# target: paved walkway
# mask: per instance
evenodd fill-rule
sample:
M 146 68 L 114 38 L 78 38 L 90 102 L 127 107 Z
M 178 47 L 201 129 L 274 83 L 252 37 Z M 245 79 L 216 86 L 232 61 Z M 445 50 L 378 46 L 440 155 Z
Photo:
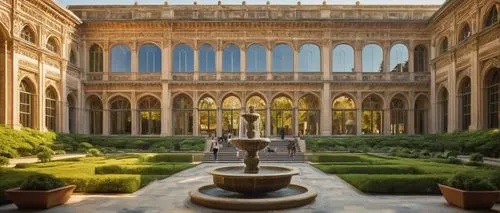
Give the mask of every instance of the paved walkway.
M 218 212 L 222 213 L 235 211 L 226 211 L 209 209 L 197 206 L 188 200 L 188 191 L 195 189 L 198 185 L 210 184 L 212 180 L 205 170 L 216 166 L 236 164 L 213 164 L 205 163 L 172 176 L 166 179 L 152 183 L 136 193 L 129 195 L 112 196 L 98 195 L 74 195 L 70 200 L 69 204 L 40 212 L 61 213 L 85 213 L 89 212 L 96 213 L 174 213 L 197 212 Z M 380 196 L 368 195 L 360 193 L 335 175 L 327 175 L 305 163 L 291 163 L 285 165 L 300 168 L 301 174 L 293 178 L 292 182 L 308 184 L 318 191 L 318 196 L 315 202 L 309 205 L 295 209 L 284 210 L 272 212 L 317 213 L 328 213 L 332 212 L 349 213 L 363 213 L 367 212 L 386 213 L 411 213 L 415 212 L 430 213 L 452 213 L 471 212 L 448 206 L 442 196 Z M 0 212 L 18 212 L 14 205 L 0 207 Z M 494 209 L 500 212 L 500 205 L 497 204 Z M 263 164 L 268 165 L 277 165 L 275 164 Z
M 13 167 L 17 164 L 22 163 L 34 163 L 39 162 L 38 158 L 36 157 L 21 157 L 23 158 L 18 158 L 10 159 L 9 162 L 10 163 L 8 167 Z M 54 155 L 52 159 L 53 160 L 60 160 L 64 159 L 81 157 L 85 157 L 85 154 L 66 154 L 64 155 Z

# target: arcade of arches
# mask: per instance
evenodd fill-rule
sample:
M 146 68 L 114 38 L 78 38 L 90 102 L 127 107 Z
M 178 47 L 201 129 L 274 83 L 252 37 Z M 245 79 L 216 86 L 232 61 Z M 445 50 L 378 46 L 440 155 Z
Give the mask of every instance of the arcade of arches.
M 239 137 L 240 116 L 251 105 L 261 116 L 259 131 L 262 136 L 276 136 L 283 132 L 286 136 L 307 135 L 391 135 L 422 134 L 500 128 L 500 37 L 500 5 L 494 0 L 463 1 L 451 0 L 439 6 L 344 5 L 341 10 L 337 5 L 314 5 L 286 6 L 232 5 L 229 11 L 218 5 L 205 5 L 206 13 L 200 13 L 185 6 L 159 5 L 70 6 L 67 11 L 51 0 L 25 0 L 13 5 L 10 1 L 0 5 L 0 34 L 0 124 L 17 129 L 26 127 L 47 131 L 108 135 L 193 135 L 214 136 L 229 133 Z M 54 23 L 32 21 L 32 14 L 51 17 Z M 458 20 L 453 15 L 456 11 L 465 11 Z M 362 17 L 355 11 L 366 10 Z

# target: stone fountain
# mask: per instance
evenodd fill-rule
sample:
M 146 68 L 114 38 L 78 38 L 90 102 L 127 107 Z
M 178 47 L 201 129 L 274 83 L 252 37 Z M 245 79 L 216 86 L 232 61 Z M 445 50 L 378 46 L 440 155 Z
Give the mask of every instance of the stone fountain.
M 219 167 L 208 171 L 213 177 L 214 184 L 202 186 L 189 193 L 192 202 L 196 204 L 212 208 L 231 210 L 255 211 L 260 210 L 272 210 L 292 208 L 308 204 L 315 200 L 317 193 L 309 186 L 297 184 L 290 184 L 292 176 L 300 174 L 297 168 L 281 166 L 259 166 L 259 159 L 258 152 L 268 146 L 272 142 L 267 138 L 260 138 L 256 128 L 260 119 L 260 115 L 254 112 L 254 108 L 250 107 L 249 112 L 242 115 L 247 124 L 245 125 L 247 138 L 239 138 L 231 139 L 229 142 L 239 149 L 247 152 L 244 161 L 245 166 L 231 166 Z

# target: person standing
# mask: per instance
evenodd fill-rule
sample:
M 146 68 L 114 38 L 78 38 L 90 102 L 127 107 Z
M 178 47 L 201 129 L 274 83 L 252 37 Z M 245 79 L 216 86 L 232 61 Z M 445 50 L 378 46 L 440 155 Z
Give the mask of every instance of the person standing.
M 219 150 L 219 146 L 218 141 L 214 138 L 216 137 L 212 137 L 212 140 L 211 149 L 213 153 L 213 158 L 215 162 L 217 159 L 217 155 Z
M 284 140 L 285 136 L 285 132 L 284 128 L 281 128 L 280 132 L 281 140 Z

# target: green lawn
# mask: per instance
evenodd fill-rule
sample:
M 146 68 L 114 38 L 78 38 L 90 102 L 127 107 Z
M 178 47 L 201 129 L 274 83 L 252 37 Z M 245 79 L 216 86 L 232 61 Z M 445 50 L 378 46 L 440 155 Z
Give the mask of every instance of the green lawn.
M 342 179 L 363 192 L 368 193 L 393 194 L 440 194 L 437 183 L 445 183 L 447 179 L 459 172 L 468 172 L 486 178 L 491 177 L 493 173 L 499 172 L 500 168 L 489 166 L 482 166 L 478 167 L 434 162 L 432 160 L 420 159 L 412 159 L 382 156 L 367 154 L 336 154 L 318 153 L 313 155 L 312 161 L 316 163 L 314 166 L 326 173 L 338 175 Z M 493 183 L 499 186 L 500 183 Z
M 186 162 L 190 155 L 179 155 L 164 157 L 156 157 L 153 155 L 145 155 L 130 154 L 119 156 L 92 157 L 62 160 L 47 163 L 25 164 L 20 164 L 13 168 L 0 168 L 0 204 L 6 203 L 3 191 L 9 188 L 16 187 L 20 185 L 27 176 L 38 173 L 51 174 L 62 179 L 68 184 L 77 184 L 76 192 L 95 193 L 131 193 L 136 191 L 142 187 L 155 180 L 163 179 L 173 174 L 194 166 L 191 162 Z M 164 161 L 157 160 L 164 159 Z

